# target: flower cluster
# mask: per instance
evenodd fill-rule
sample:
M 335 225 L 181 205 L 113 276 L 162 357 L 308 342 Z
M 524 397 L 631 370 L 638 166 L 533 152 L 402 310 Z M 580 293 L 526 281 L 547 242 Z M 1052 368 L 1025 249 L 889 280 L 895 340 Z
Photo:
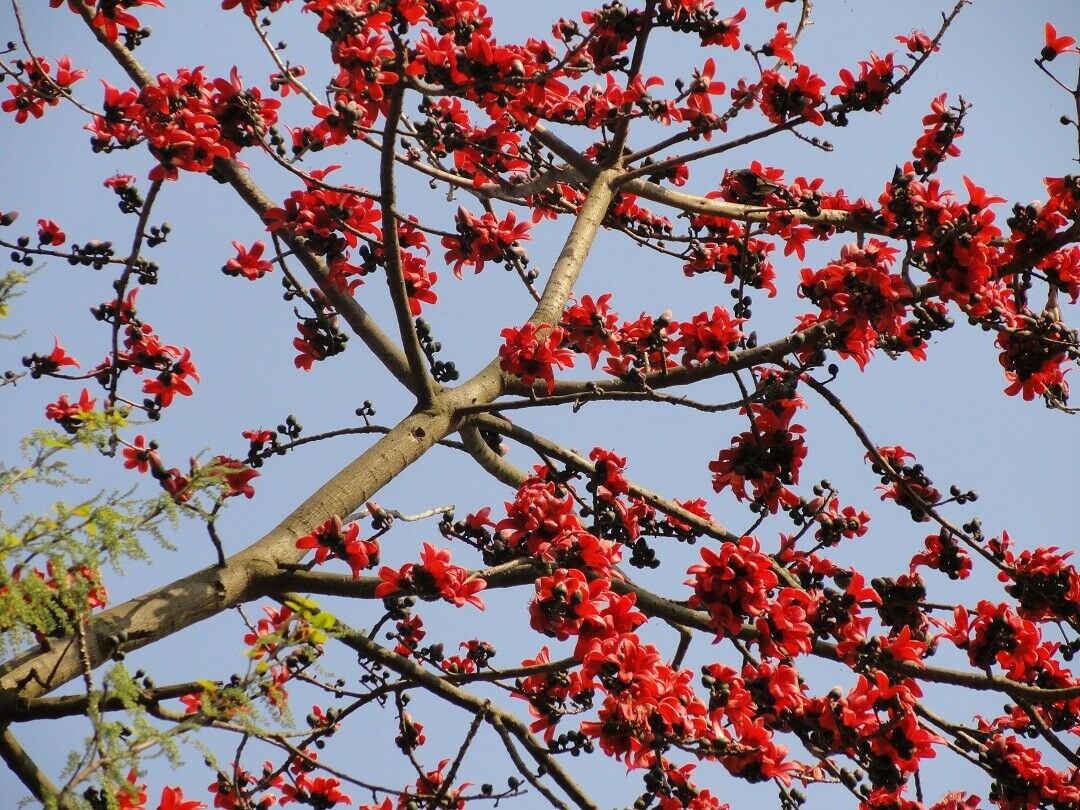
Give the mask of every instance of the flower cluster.
M 872 460 L 872 471 L 881 477 L 881 485 L 877 488 L 882 492 L 881 500 L 892 500 L 899 506 L 910 511 L 913 519 L 921 522 L 929 520 L 926 508 L 936 506 L 942 495 L 933 485 L 932 481 L 926 476 L 923 465 L 917 463 L 907 464 L 907 459 L 915 460 L 915 455 L 901 446 L 877 447 L 877 452 L 891 469 L 891 473 L 876 462 L 870 454 L 866 455 L 867 460 Z
M 960 547 L 959 541 L 949 532 L 943 531 L 939 533 L 927 536 L 925 540 L 925 550 L 913 556 L 909 568 L 913 574 L 918 566 L 923 566 L 940 571 L 953 580 L 968 578 L 972 569 L 972 560 L 967 551 Z
M 753 506 L 771 513 L 777 512 L 782 507 L 789 508 L 797 502 L 797 496 L 787 486 L 798 483 L 801 464 L 806 455 L 803 426 L 792 423 L 796 408 L 803 406 L 800 398 L 775 400 L 767 404 L 753 403 L 745 411 L 752 421 L 751 430 L 743 432 L 732 438 L 731 447 L 720 451 L 717 459 L 709 463 L 708 468 L 713 474 L 712 483 L 714 491 L 720 492 L 729 487 L 738 500 L 750 500 Z
M 478 218 L 463 207 L 459 207 L 456 218 L 457 237 L 445 236 L 441 243 L 447 250 L 445 257 L 447 264 L 453 263 L 454 273 L 458 278 L 462 278 L 462 267 L 467 266 L 475 267 L 475 273 L 481 273 L 487 261 L 500 261 L 509 264 L 524 259 L 524 253 L 518 242 L 531 239 L 528 232 L 531 227 L 528 221 L 518 222 L 514 213 L 510 212 L 501 221 L 490 211 Z
M 1005 603 L 995 604 L 987 600 L 981 600 L 976 607 L 973 615 L 961 604 L 954 609 L 954 623 L 942 634 L 959 648 L 967 651 L 971 665 L 986 671 L 996 662 L 1011 680 L 1030 683 L 1035 681 L 1046 672 L 1052 673 L 1057 665 L 1052 660 L 1057 645 L 1043 641 L 1038 625 L 1021 617 Z
M 897 69 L 894 65 L 894 55 L 890 52 L 883 57 L 871 52 L 869 59 L 858 62 L 860 67 L 858 76 L 853 75 L 848 69 L 842 69 L 839 74 L 841 83 L 830 90 L 831 95 L 837 96 L 844 105 L 852 110 L 878 111 L 886 104 L 891 93 Z
M 259 142 L 266 129 L 276 123 L 280 101 L 262 98 L 259 89 L 245 90 L 235 68 L 229 78 L 208 79 L 200 69 L 180 68 L 175 77 L 160 73 L 155 82 L 140 90 L 122 90 L 105 83 L 104 115 L 96 116 L 88 128 L 92 134 L 92 146 L 98 151 L 129 148 L 144 141 L 159 163 L 149 174 L 151 180 L 176 180 L 180 170 L 205 173 L 211 170 L 217 157 L 235 157 L 243 148 Z
M 541 468 L 539 474 L 529 478 L 518 488 L 514 500 L 505 504 L 506 518 L 496 524 L 495 529 L 500 539 L 510 548 L 565 568 L 589 568 L 603 577 L 621 560 L 619 544 L 596 536 L 585 530 L 575 511 L 573 496 L 555 483 L 544 478 L 545 468 Z
M 960 156 L 960 150 L 955 142 L 964 132 L 961 122 L 965 109 L 962 105 L 954 110 L 946 105 L 946 94 L 941 94 L 931 102 L 931 112 L 922 119 L 924 131 L 917 141 L 912 153 L 916 161 L 914 167 L 920 174 L 927 175 L 934 173 L 945 158 Z
M 821 309 L 819 315 L 800 317 L 800 330 L 826 320 L 834 321 L 837 328 L 837 348 L 841 357 L 852 357 L 863 369 L 872 356 L 875 346 L 898 347 L 909 350 L 917 359 L 923 356 L 921 339 L 911 337 L 904 321 L 913 294 L 902 276 L 889 272 L 898 251 L 881 240 L 871 238 L 864 247 L 849 243 L 841 249 L 840 257 L 818 272 L 803 268 L 799 294 Z
M 322 565 L 327 559 L 334 558 L 344 560 L 351 568 L 353 579 L 359 578 L 360 571 L 376 566 L 379 561 L 379 543 L 374 540 L 363 540 L 359 538 L 360 525 L 354 522 L 345 527 L 341 518 L 335 515 L 313 530 L 296 541 L 296 547 L 302 549 L 315 549 L 314 565 Z
M 73 69 L 70 57 L 64 56 L 57 59 L 57 70 L 55 75 L 51 75 L 52 67 L 46 59 L 39 57 L 28 63 L 16 62 L 16 68 L 24 72 L 18 81 L 6 87 L 13 97 L 0 103 L 0 109 L 7 113 L 14 113 L 16 123 L 22 124 L 31 117 L 38 119 L 42 117 L 47 107 L 57 105 L 62 97 L 68 94 L 72 85 L 87 76 L 86 70 Z
M 726 309 L 716 306 L 711 314 L 703 312 L 693 317 L 691 321 L 677 324 L 680 336 L 678 344 L 683 353 L 682 364 L 686 367 L 711 363 L 725 363 L 729 358 L 730 351 L 736 347 L 743 334 L 738 326 L 747 319 L 741 318 L 733 318 Z
M 702 562 L 689 567 L 687 573 L 693 577 L 685 582 L 695 590 L 688 603 L 693 607 L 700 607 L 709 611 L 711 627 L 715 630 L 717 641 L 726 636 L 738 636 L 746 619 L 753 619 L 768 610 L 768 593 L 780 583 L 770 557 L 761 552 L 758 540 L 745 535 L 736 542 L 723 542 L 717 550 L 702 548 L 700 552 Z
M 380 583 L 375 592 L 376 597 L 384 597 L 399 593 L 412 594 L 426 600 L 444 599 L 461 608 L 466 602 L 484 610 L 484 603 L 476 594 L 487 586 L 485 580 L 471 574 L 464 568 L 451 564 L 449 550 L 436 548 L 425 541 L 422 551 L 420 564 L 407 563 L 397 570 L 387 566 L 382 567 L 379 572 Z
M 774 124 L 782 124 L 792 118 L 801 117 L 810 123 L 819 126 L 824 124 L 824 117 L 818 108 L 824 101 L 823 91 L 825 84 L 825 80 L 811 72 L 807 65 L 798 65 L 794 76 L 787 77 L 775 70 L 766 70 L 762 74 L 758 91 L 759 102 L 763 114 Z
M 79 400 L 74 403 L 70 402 L 67 395 L 60 395 L 56 401 L 48 404 L 45 409 L 45 415 L 47 419 L 57 422 L 67 433 L 74 435 L 83 424 L 89 415 L 93 413 L 96 400 L 90 397 L 88 389 L 83 388 Z
M 611 581 L 600 578 L 589 580 L 579 569 L 556 569 L 552 575 L 538 578 L 536 582 L 536 595 L 529 606 L 532 629 L 563 641 L 575 635 L 578 639 L 575 656 L 580 659 L 596 639 L 629 632 L 646 620 L 644 615 L 634 610 L 635 599 L 633 595 L 618 595 L 610 590 Z
M 509 327 L 500 332 L 505 341 L 499 349 L 500 367 L 504 372 L 519 377 L 523 385 L 531 386 L 539 379 L 544 381 L 549 395 L 554 389 L 554 368 L 562 369 L 573 365 L 573 352 L 563 346 L 566 333 L 562 328 L 528 322 L 521 329 Z
M 1024 550 L 1016 554 L 1006 548 L 1002 556 L 1009 569 L 999 572 L 999 580 L 1006 583 L 1005 591 L 1017 600 L 1020 614 L 1023 618 L 1035 621 L 1051 620 L 1055 618 L 1063 618 L 1070 622 L 1080 618 L 1080 574 L 1073 565 L 1066 562 L 1072 551 L 1062 552 L 1056 547 L 1042 547 L 1031 550 Z

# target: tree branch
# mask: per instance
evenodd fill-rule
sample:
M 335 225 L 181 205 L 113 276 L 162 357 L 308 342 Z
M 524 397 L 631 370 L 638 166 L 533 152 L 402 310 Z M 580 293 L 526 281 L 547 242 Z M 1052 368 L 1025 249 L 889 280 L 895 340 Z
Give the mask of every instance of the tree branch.
M 395 131 L 402 112 L 404 83 L 400 80 L 391 91 L 380 153 L 380 204 L 382 211 L 382 247 L 387 281 L 402 343 L 412 377 L 414 393 L 417 397 L 419 409 L 429 408 L 432 404 L 436 389 L 427 369 L 427 364 L 413 322 L 403 270 L 396 215 L 396 192 L 394 174 Z
M 22 747 L 8 727 L 4 727 L 0 735 L 0 757 L 33 795 L 47 807 L 54 807 L 60 810 L 78 810 L 77 806 L 66 797 L 60 795 L 59 788 L 38 768 L 33 759 Z

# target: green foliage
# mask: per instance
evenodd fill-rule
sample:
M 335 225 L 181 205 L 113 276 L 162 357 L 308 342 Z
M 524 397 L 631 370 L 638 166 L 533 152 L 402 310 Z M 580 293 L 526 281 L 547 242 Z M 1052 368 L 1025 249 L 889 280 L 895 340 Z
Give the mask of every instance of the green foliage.
M 24 293 L 20 288 L 27 283 L 29 277 L 34 271 L 25 272 L 12 269 L 0 278 L 0 318 L 6 318 L 11 312 L 11 300 L 20 296 Z M 14 339 L 20 335 L 0 333 L 0 339 Z
M 177 520 L 177 507 L 165 493 L 152 498 L 136 497 L 134 490 L 93 492 L 73 503 L 59 499 L 46 509 L 9 518 L 9 511 L 0 511 L 0 589 L 0 650 L 6 653 L 35 637 L 58 636 L 71 633 L 92 608 L 103 606 L 107 598 L 99 577 L 103 564 L 122 573 L 125 560 L 147 560 L 145 545 L 147 539 L 169 548 L 164 532 L 165 525 Z M 74 437 L 40 429 L 22 441 L 21 448 L 25 463 L 11 466 L 0 463 L 0 499 L 17 502 L 23 489 L 32 483 L 75 489 L 88 483 L 70 472 L 65 454 L 80 446 L 98 446 L 116 418 L 110 415 L 80 429 Z

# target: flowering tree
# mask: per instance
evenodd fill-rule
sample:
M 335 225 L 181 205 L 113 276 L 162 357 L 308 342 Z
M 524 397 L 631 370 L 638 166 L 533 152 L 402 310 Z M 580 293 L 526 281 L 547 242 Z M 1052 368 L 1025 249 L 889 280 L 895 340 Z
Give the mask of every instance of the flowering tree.
M 57 261 L 97 270 L 95 351 L 69 351 L 60 335 L 5 373 L 5 394 L 56 379 L 64 386 L 24 444 L 27 462 L 0 467 L 0 491 L 10 497 L 34 480 L 68 484 L 79 452 L 145 486 L 3 516 L 0 623 L 7 661 L 0 669 L 0 756 L 29 793 L 48 807 L 180 810 L 271 807 L 457 808 L 519 799 L 523 806 L 601 807 L 581 760 L 631 772 L 636 808 L 721 808 L 761 782 L 792 810 L 820 793 L 862 808 L 1080 807 L 1080 757 L 1067 737 L 1080 731 L 1080 678 L 1068 664 L 1080 647 L 1080 577 L 1063 550 L 988 531 L 970 510 L 976 491 L 940 484 L 910 450 L 872 435 L 837 391 L 872 365 L 924 361 L 939 333 L 966 330 L 999 353 L 1004 395 L 1069 414 L 1067 374 L 1080 346 L 1062 311 L 1080 297 L 1080 180 L 1065 153 L 1040 202 L 1012 206 L 970 176 L 949 184 L 942 165 L 959 159 L 969 102 L 934 89 L 912 149 L 852 197 L 821 179 L 743 157 L 776 138 L 806 152 L 833 150 L 825 134 L 878 116 L 946 50 L 966 0 L 832 76 L 798 60 L 812 4 L 770 0 L 750 10 L 702 0 L 616 2 L 555 21 L 547 37 L 503 42 L 487 9 L 474 0 L 223 0 L 223 16 L 244 21 L 271 73 L 147 67 L 143 59 L 161 35 L 187 41 L 159 0 L 49 0 L 55 25 L 72 25 L 71 53 L 105 53 L 99 94 L 78 57 L 40 53 L 18 0 L 5 59 L 4 127 L 47 127 L 62 105 L 86 126 L 92 151 L 131 170 L 71 179 L 91 207 L 113 195 L 124 242 L 67 233 L 47 212 L 0 213 L 0 240 L 18 269 Z M 242 425 L 245 450 L 209 451 L 183 465 L 162 435 L 200 436 L 183 409 L 210 376 L 156 292 L 168 283 L 171 232 L 156 209 L 196 174 L 206 174 L 244 204 L 262 235 L 206 248 L 236 285 L 279 279 L 288 305 L 265 316 L 292 329 L 294 377 L 341 391 L 355 342 L 410 399 L 386 426 L 365 401 L 351 424 L 308 435 L 292 415 L 275 428 Z M 711 420 L 697 490 L 677 496 L 636 482 L 617 444 L 580 452 L 526 425 L 535 414 L 587 410 L 645 419 L 692 411 Z M 875 534 L 870 515 L 829 482 L 799 475 L 821 441 L 805 428 L 803 409 L 832 411 L 860 449 L 852 461 L 879 485 L 880 510 L 909 516 L 903 565 L 877 577 L 857 550 Z M 304 445 L 361 435 L 369 446 L 260 537 L 227 520 L 237 498 L 253 499 L 261 470 L 302 464 Z M 700 311 L 674 312 L 658 291 L 640 316 L 616 308 L 633 285 L 613 275 L 594 283 L 597 238 L 629 240 L 710 292 Z M 500 296 L 476 294 L 449 317 L 445 289 L 501 264 L 530 311 L 449 361 L 434 328 L 476 307 L 510 313 Z M 373 499 L 440 446 L 457 452 L 456 467 L 483 470 L 500 488 L 459 509 L 439 505 L 443 475 L 421 479 L 411 514 Z M 112 570 L 173 537 L 178 520 L 201 527 L 206 539 L 193 572 L 120 600 Z M 167 647 L 186 627 L 239 614 L 225 625 L 234 654 L 200 656 L 201 678 L 171 683 L 165 658 L 131 669 L 124 658 Z M 1076 40 L 1038 20 L 1032 73 L 1065 91 L 1062 123 L 1080 136 Z M 79 717 L 90 734 L 59 775 L 21 747 L 19 729 Z M 150 784 L 151 756 L 200 739 L 206 774 Z M 980 774 L 979 786 L 930 794 L 921 773 L 931 757 Z M 515 629 L 517 649 L 495 648 L 476 612 L 495 602 Z M 284 21 L 323 45 L 296 63 L 270 37 Z M 243 374 L 230 323 L 214 332 L 225 368 Z M 0 314 L 7 314 L 29 274 L 13 269 L 0 282 Z M 798 311 L 792 324 L 758 314 L 785 295 Z M 653 70 L 655 49 L 680 49 L 685 65 Z M 529 261 L 541 239 L 561 240 L 549 263 Z M 343 740 L 355 724 L 367 728 L 362 759 Z M 363 762 L 394 753 L 411 777 Z M 443 205 L 418 202 L 429 184 Z M 278 504 L 253 502 L 278 521 Z M 287 351 L 285 337 L 258 352 Z

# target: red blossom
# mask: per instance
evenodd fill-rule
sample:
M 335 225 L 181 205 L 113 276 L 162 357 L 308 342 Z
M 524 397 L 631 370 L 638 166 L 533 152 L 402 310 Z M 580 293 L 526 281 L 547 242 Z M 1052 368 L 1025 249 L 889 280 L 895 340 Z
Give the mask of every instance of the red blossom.
M 812 73 L 806 65 L 798 65 L 794 77 L 786 77 L 774 70 L 767 70 L 762 73 L 759 90 L 759 98 L 762 111 L 773 124 L 782 124 L 792 118 L 803 117 L 810 123 L 819 126 L 824 124 L 824 118 L 818 108 L 824 101 L 823 91 L 825 83 L 822 78 Z
M 766 55 L 775 57 L 787 65 L 792 66 L 796 61 L 792 48 L 795 43 L 795 37 L 790 33 L 786 22 L 782 22 L 777 27 L 776 34 L 762 47 L 762 52 Z
M 932 40 L 924 31 L 916 29 L 912 31 L 909 35 L 899 35 L 895 37 L 896 41 L 904 45 L 911 54 L 925 54 L 939 51 L 940 47 L 934 44 Z
M 560 325 L 566 332 L 566 342 L 575 350 L 586 354 L 589 358 L 591 366 L 595 368 L 601 353 L 607 351 L 612 357 L 618 357 L 621 353 L 619 345 L 618 315 L 610 310 L 609 303 L 612 294 L 605 294 L 594 300 L 590 295 L 583 295 L 578 303 L 574 303 L 567 307 Z
M 562 347 L 567 334 L 562 328 L 528 322 L 519 329 L 510 327 L 502 330 L 500 334 L 506 340 L 499 350 L 501 369 L 505 372 L 519 377 L 523 385 L 530 386 L 538 379 L 544 380 L 549 394 L 554 391 L 554 367 L 564 368 L 573 366 L 573 351 Z
M 456 238 L 447 236 L 442 239 L 442 245 L 446 248 L 445 261 L 453 264 L 454 273 L 458 278 L 462 278 L 462 267 L 473 266 L 479 274 L 487 261 L 501 261 L 509 263 L 523 258 L 518 242 L 531 239 L 528 232 L 532 225 L 528 221 L 518 222 L 513 211 L 500 221 L 490 212 L 486 212 L 479 218 L 463 207 L 459 207 L 456 220 L 458 234 Z
M 194 393 L 188 378 L 199 381 L 200 379 L 195 366 L 190 359 L 191 354 L 189 349 L 184 348 L 181 355 L 178 351 L 175 355 L 176 359 L 155 378 L 145 380 L 143 384 L 143 392 L 154 397 L 155 401 L 162 407 L 169 407 L 176 395 L 190 396 Z
M 874 472 L 882 476 L 882 485 L 877 488 L 882 492 L 881 500 L 892 500 L 898 505 L 911 511 L 913 518 L 920 521 L 929 520 L 926 509 L 935 505 L 942 498 L 940 493 L 925 474 L 923 466 L 917 463 L 907 464 L 906 459 L 915 459 L 914 455 L 900 446 L 877 447 L 878 454 L 887 462 L 896 477 L 895 479 L 874 462 L 873 466 Z M 867 460 L 872 459 L 871 455 L 867 453 Z
M 132 444 L 123 448 L 122 453 L 124 460 L 124 468 L 129 469 L 135 469 L 141 473 L 146 473 L 152 468 L 161 469 L 161 461 L 156 452 L 156 443 L 152 442 L 148 447 L 145 443 L 145 437 L 141 434 L 136 435 Z
M 358 523 L 353 522 L 345 526 L 340 517 L 334 516 L 296 541 L 296 547 L 302 549 L 315 549 L 314 565 L 321 565 L 328 559 L 332 558 L 344 560 L 352 571 L 353 579 L 357 579 L 362 570 L 378 565 L 380 549 L 376 540 L 360 540 L 359 535 L 360 527 Z
M 908 325 L 903 321 L 908 312 L 912 294 L 903 276 L 890 272 L 898 251 L 881 240 L 871 238 L 864 248 L 851 243 L 843 247 L 839 258 L 818 272 L 803 268 L 799 293 L 820 308 L 820 315 L 813 318 L 813 322 L 832 320 L 837 324 L 840 356 L 854 358 L 862 369 L 870 359 L 877 344 L 891 349 L 903 345 L 902 337 Z M 809 325 L 810 319 L 804 319 L 803 326 Z
M 226 275 L 237 276 L 241 275 L 250 280 L 257 280 L 272 269 L 272 263 L 261 258 L 266 246 L 262 241 L 256 241 L 249 251 L 241 242 L 233 240 L 232 245 L 237 251 L 237 256 L 228 260 L 222 270 Z
M 14 112 L 16 123 L 21 124 L 27 121 L 30 116 L 37 119 L 42 117 L 47 106 L 57 106 L 61 98 L 68 94 L 72 85 L 86 76 L 88 71 L 72 69 L 70 57 L 64 56 L 57 61 L 57 71 L 55 76 L 51 76 L 51 66 L 45 58 L 37 57 L 31 62 L 16 62 L 16 67 L 21 67 L 24 72 L 18 81 L 6 87 L 13 97 L 0 103 L 0 108 L 5 112 Z M 62 240 L 51 244 L 61 244 Z
M 384 597 L 400 592 L 416 595 L 425 600 L 434 600 L 442 598 L 458 607 L 468 603 L 484 610 L 484 603 L 476 594 L 487 586 L 482 578 L 470 575 L 466 569 L 450 564 L 450 550 L 436 548 L 425 541 L 421 555 L 421 563 L 407 563 L 398 570 L 385 566 L 380 569 L 379 576 L 382 581 L 374 593 L 378 597 Z
M 1047 61 L 1051 61 L 1060 54 L 1077 50 L 1073 47 L 1076 43 L 1076 38 L 1063 35 L 1059 36 L 1055 28 L 1049 21 L 1045 25 L 1045 44 L 1040 54 L 1041 59 Z
M 77 403 L 71 403 L 66 395 L 62 395 L 54 402 L 47 405 L 45 409 L 45 418 L 55 421 L 63 427 L 66 432 L 74 434 L 82 424 L 88 415 L 93 413 L 96 400 L 90 397 L 88 389 L 84 388 Z
M 204 810 L 207 806 L 203 803 L 199 801 L 191 799 L 185 799 L 181 788 L 165 786 L 162 791 L 161 798 L 157 810 Z
M 767 595 L 779 582 L 769 557 L 761 552 L 757 539 L 746 535 L 738 541 L 722 543 L 717 551 L 702 547 L 700 554 L 703 562 L 692 566 L 686 571 L 693 577 L 685 582 L 695 588 L 689 602 L 692 607 L 703 607 L 709 611 L 711 623 L 718 641 L 726 635 L 738 635 L 745 619 L 754 618 L 766 611 L 768 604 Z
M 685 113 L 686 120 L 693 122 L 698 121 L 704 122 L 712 116 L 713 110 L 711 96 L 724 94 L 727 86 L 721 81 L 714 81 L 716 66 L 714 59 L 708 58 L 700 71 L 695 70 L 692 81 L 688 89 L 686 98 L 687 106 Z
M 44 219 L 38 219 L 38 236 L 39 244 L 46 246 L 61 246 L 66 240 L 66 235 L 55 221 Z
M 146 784 L 137 785 L 138 775 L 136 769 L 131 769 L 126 778 L 128 785 L 123 785 L 115 792 L 115 797 L 119 810 L 144 810 L 146 799 Z
M 222 455 L 218 455 L 211 461 L 210 470 L 221 479 L 223 486 L 222 497 L 228 497 L 242 495 L 249 499 L 254 497 L 255 491 L 250 482 L 253 478 L 258 477 L 260 473 L 238 460 Z
M 710 363 L 722 364 L 728 360 L 730 351 L 736 347 L 743 334 L 739 327 L 746 319 L 732 317 L 729 311 L 721 307 L 714 307 L 712 314 L 704 312 L 694 316 L 691 321 L 677 324 L 680 335 L 678 346 L 683 350 L 682 365 L 687 368 Z
M 733 437 L 730 448 L 720 451 L 718 458 L 709 464 L 709 469 L 713 474 L 712 483 L 714 491 L 720 492 L 729 487 L 738 500 L 751 500 L 763 506 L 768 512 L 775 513 L 783 504 L 786 508 L 798 500 L 787 485 L 798 483 L 800 467 L 806 454 L 805 441 L 801 434 L 806 430 L 800 425 L 791 423 L 796 405 L 794 401 L 786 402 L 780 401 L 772 404 L 784 406 L 776 409 L 755 404 L 751 406 L 755 422 L 752 429 Z M 748 483 L 753 493 L 747 491 Z
M 39 370 L 45 373 L 53 373 L 66 366 L 81 367 L 77 360 L 67 353 L 66 349 L 60 344 L 58 339 L 54 334 L 54 348 L 48 356 L 44 357 L 38 365 Z

